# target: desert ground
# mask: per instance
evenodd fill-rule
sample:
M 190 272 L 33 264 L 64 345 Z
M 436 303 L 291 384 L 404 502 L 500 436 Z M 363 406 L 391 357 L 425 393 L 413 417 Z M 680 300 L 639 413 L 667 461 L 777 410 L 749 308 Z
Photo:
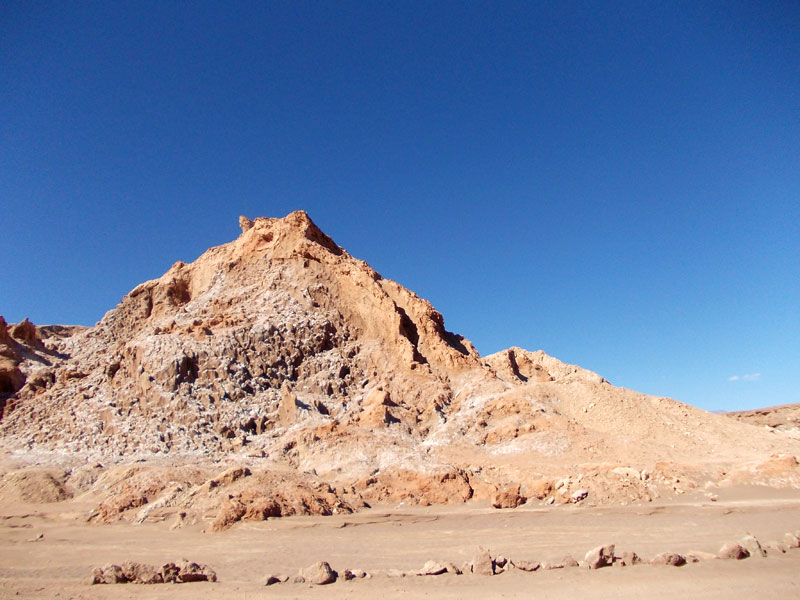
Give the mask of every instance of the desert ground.
M 416 572 L 429 560 L 448 561 L 460 566 L 471 560 L 479 545 L 512 561 L 558 561 L 568 554 L 579 560 L 594 546 L 612 543 L 621 551 L 635 550 L 645 561 L 662 552 L 716 554 L 724 543 L 752 534 L 765 546 L 800 528 L 800 493 L 796 490 L 775 490 L 757 485 L 715 490 L 719 500 L 712 502 L 701 496 L 623 506 L 559 505 L 496 510 L 486 502 L 469 502 L 452 506 L 380 505 L 351 515 L 298 516 L 243 523 L 223 532 L 203 533 L 202 524 L 171 531 L 168 518 L 158 523 L 89 525 L 82 518 L 92 507 L 76 501 L 46 504 L 5 504 L 0 511 L 0 598 L 317 598 L 373 598 L 378 597 L 475 598 L 747 598 L 769 593 L 772 598 L 800 597 L 800 549 L 767 549 L 767 558 L 752 556 L 743 560 L 706 559 L 679 567 L 643 564 L 594 570 L 578 567 L 528 572 L 512 568 L 495 576 L 461 575 L 416 576 Z M 219 581 L 160 585 L 89 585 L 92 567 L 131 560 L 159 564 L 184 558 L 209 565 L 216 571 Z M 288 582 L 265 587 L 265 579 L 269 574 L 291 576 L 317 560 L 327 560 L 335 570 L 362 569 L 371 577 L 319 586 Z

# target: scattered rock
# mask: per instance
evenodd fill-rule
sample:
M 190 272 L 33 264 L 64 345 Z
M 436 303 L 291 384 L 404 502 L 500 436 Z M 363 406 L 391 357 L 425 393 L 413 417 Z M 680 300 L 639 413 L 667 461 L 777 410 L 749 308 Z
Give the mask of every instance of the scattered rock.
M 596 569 L 612 565 L 614 561 L 614 555 L 615 545 L 610 544 L 608 545 L 599 546 L 591 550 L 585 555 L 584 562 L 589 569 Z
M 657 555 L 651 559 L 650 564 L 659 565 L 678 566 L 682 566 L 686 564 L 686 560 L 684 556 L 676 553 L 668 552 L 664 552 Z
M 788 552 L 788 547 L 786 544 L 775 541 L 767 543 L 764 547 L 768 554 L 771 553 L 780 553 L 782 554 Z
M 630 566 L 641 563 L 641 560 L 637 553 L 632 551 L 627 551 L 622 553 L 619 557 L 615 557 L 616 559 L 613 564 L 615 566 L 625 567 Z
M 298 576 L 302 577 L 305 582 L 315 585 L 324 585 L 334 583 L 337 578 L 337 574 L 326 561 L 319 561 L 318 562 L 301 570 Z
M 196 563 L 187 561 L 183 561 L 177 565 L 179 569 L 177 580 L 182 583 L 206 581 L 213 582 L 217 581 L 216 572 L 207 565 L 200 565 Z
M 714 560 L 718 558 L 718 556 L 712 553 L 701 551 L 693 550 L 695 551 L 691 551 L 685 555 L 686 561 L 694 563 L 707 560 Z
M 579 489 L 572 493 L 570 496 L 571 501 L 575 503 L 579 502 L 585 499 L 589 494 L 588 490 L 583 489 Z
M 788 548 L 793 549 L 800 548 L 800 536 L 796 535 L 792 533 L 786 533 L 784 537 L 784 542 Z
M 749 552 L 751 556 L 763 558 L 767 556 L 767 554 L 762 547 L 759 541 L 755 537 L 751 535 L 747 535 L 740 540 L 739 544 L 743 547 Z
M 345 580 L 348 580 L 358 578 L 365 578 L 369 575 L 365 571 L 358 569 L 349 569 L 344 571 L 344 576 Z
M 446 564 L 431 560 L 426 562 L 422 568 L 416 573 L 419 576 L 431 576 L 440 575 L 448 572 L 448 568 Z
M 720 550 L 718 554 L 719 558 L 724 559 L 732 559 L 739 560 L 747 558 L 750 556 L 750 552 L 739 544 L 733 543 L 726 543 Z
M 179 583 L 178 576 L 180 572 L 180 568 L 174 563 L 170 562 L 163 565 L 160 570 L 160 574 L 164 583 Z
M 541 500 L 546 498 L 553 492 L 553 482 L 548 479 L 540 479 L 526 484 L 527 494 L 531 497 L 536 498 Z
M 533 572 L 538 570 L 541 568 L 541 564 L 539 562 L 524 560 L 517 560 L 513 561 L 513 566 L 517 569 L 528 572 Z
M 270 586 L 275 584 L 287 582 L 289 578 L 287 576 L 267 575 L 265 579 L 265 586 Z
M 153 584 L 164 583 L 161 574 L 153 565 L 141 563 L 129 562 L 125 562 L 122 566 L 123 572 L 129 581 L 142 584 Z
M 91 584 L 109 584 L 128 583 L 120 565 L 107 564 L 102 567 L 93 569 L 91 580 Z
M 489 551 L 482 547 L 480 547 L 474 557 L 471 563 L 471 570 L 473 574 L 488 576 L 495 574 L 495 564 L 489 553 Z
M 579 565 L 578 561 L 573 557 L 570 554 L 561 559 L 560 563 L 566 568 L 571 568 L 578 567 Z
M 217 580 L 216 573 L 208 566 L 185 561 L 178 565 L 174 563 L 167 563 L 158 570 L 152 565 L 130 561 L 126 561 L 122 566 L 112 564 L 108 564 L 102 567 L 93 569 L 91 579 L 91 584 L 108 584 L 131 583 L 142 584 L 181 583 L 201 581 L 208 581 L 213 582 Z

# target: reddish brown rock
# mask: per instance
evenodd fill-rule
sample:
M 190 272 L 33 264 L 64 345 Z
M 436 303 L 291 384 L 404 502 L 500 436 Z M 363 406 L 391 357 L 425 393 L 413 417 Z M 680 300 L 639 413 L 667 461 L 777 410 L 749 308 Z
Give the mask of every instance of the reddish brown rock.
M 176 565 L 178 568 L 177 581 L 183 583 L 208 581 L 209 582 L 217 582 L 217 577 L 216 573 L 212 568 L 205 564 L 201 565 L 190 561 L 184 561 Z
M 128 581 L 120 565 L 107 564 L 102 567 L 93 569 L 91 580 L 91 584 L 112 584 L 127 583 Z
M 10 335 L 17 340 L 27 345 L 34 347 L 41 347 L 41 341 L 38 336 L 36 326 L 26 318 L 24 320 L 10 328 Z
M 494 494 L 492 500 L 492 506 L 495 508 L 516 508 L 526 502 L 527 498 L 520 494 L 520 486 L 516 485 L 499 491 Z
M 154 584 L 163 583 L 161 573 L 152 565 L 142 563 L 127 561 L 121 565 L 122 572 L 128 582 L 142 584 Z

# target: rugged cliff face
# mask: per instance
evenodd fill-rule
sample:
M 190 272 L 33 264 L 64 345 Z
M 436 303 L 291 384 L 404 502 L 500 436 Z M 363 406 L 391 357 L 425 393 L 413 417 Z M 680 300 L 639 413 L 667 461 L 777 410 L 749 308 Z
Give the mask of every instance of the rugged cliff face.
M 411 436 L 422 437 L 442 416 L 453 399 L 450 375 L 481 367 L 480 357 L 468 341 L 445 330 L 442 317 L 429 303 L 391 281 L 383 279 L 365 263 L 351 257 L 315 226 L 304 212 L 295 212 L 283 219 L 241 219 L 242 235 L 230 244 L 210 249 L 192 264 L 176 263 L 162 278 L 138 285 L 97 326 L 58 343 L 56 365 L 28 366 L 32 383 L 23 387 L 19 360 L 5 377 L 4 391 L 13 394 L 2 424 L 6 432 L 18 434 L 25 444 L 56 448 L 68 444 L 71 450 L 124 453 L 186 451 L 223 452 L 240 447 L 265 432 L 306 421 L 319 424 L 333 420 L 375 429 L 395 425 Z M 32 382 L 52 379 L 45 387 Z
M 468 340 L 445 329 L 443 317 L 426 301 L 350 256 L 299 210 L 282 219 L 240 219 L 241 235 L 230 243 L 210 249 L 191 264 L 178 262 L 161 277 L 137 286 L 93 328 L 35 327 L 27 321 L 10 327 L 0 320 L 0 397 L 5 405 L 0 429 L 4 446 L 19 459 L 63 462 L 144 460 L 171 463 L 228 460 L 253 466 L 252 462 L 358 486 L 361 499 L 411 498 L 420 501 L 463 500 L 509 483 L 527 483 L 547 496 L 546 476 L 583 465 L 637 466 L 703 462 L 703 477 L 719 477 L 731 464 L 752 462 L 773 452 L 798 453 L 798 440 L 790 436 L 769 436 L 754 427 L 669 400 L 617 388 L 598 375 L 544 354 L 515 348 L 482 358 Z M 646 478 L 629 485 L 635 497 L 648 495 Z M 614 486 L 603 479 L 596 489 Z

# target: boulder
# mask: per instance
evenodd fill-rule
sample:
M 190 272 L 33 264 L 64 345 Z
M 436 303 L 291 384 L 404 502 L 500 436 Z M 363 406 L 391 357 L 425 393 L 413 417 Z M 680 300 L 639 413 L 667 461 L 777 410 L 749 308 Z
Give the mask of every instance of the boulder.
M 265 586 L 270 586 L 275 584 L 282 583 L 288 581 L 288 577 L 284 576 L 272 575 L 267 575 L 265 579 Z
M 140 584 L 154 584 L 163 583 L 162 575 L 153 565 L 129 561 L 125 561 L 120 567 L 127 581 Z
M 678 566 L 682 566 L 686 564 L 686 560 L 685 557 L 679 554 L 670 552 L 664 552 L 657 555 L 651 559 L 650 564 L 659 565 Z
M 160 574 L 164 583 L 178 583 L 178 576 L 180 572 L 180 568 L 174 563 L 170 562 L 163 565 L 160 570 Z
M 750 556 L 749 551 L 740 545 L 735 543 L 726 543 L 720 550 L 718 554 L 719 558 L 724 559 L 732 559 L 739 560 L 747 558 Z
M 315 585 L 324 585 L 334 583 L 337 578 L 337 574 L 326 561 L 319 561 L 301 570 L 299 576 L 303 578 L 305 582 Z
M 90 581 L 91 584 L 112 584 L 127 583 L 127 579 L 124 574 L 121 566 L 112 564 L 107 564 L 103 566 L 93 569 L 92 575 Z
M 553 482 L 548 479 L 540 479 L 535 481 L 531 482 L 526 485 L 527 493 L 530 497 L 536 498 L 541 500 L 546 498 L 553 492 Z
M 613 565 L 614 559 L 615 544 L 612 544 L 599 546 L 587 552 L 584 559 L 587 568 L 592 569 L 600 568 Z
M 177 565 L 179 569 L 177 577 L 177 581 L 182 583 L 206 581 L 213 582 L 217 581 L 216 572 L 207 565 L 200 565 L 196 563 L 187 561 L 183 561 Z
M 527 497 L 520 495 L 520 486 L 516 484 L 516 486 L 497 491 L 492 498 L 492 506 L 495 508 L 516 508 L 527 501 Z
M 482 547 L 479 547 L 471 562 L 471 570 L 473 574 L 488 576 L 495 574 L 495 564 L 488 550 Z

